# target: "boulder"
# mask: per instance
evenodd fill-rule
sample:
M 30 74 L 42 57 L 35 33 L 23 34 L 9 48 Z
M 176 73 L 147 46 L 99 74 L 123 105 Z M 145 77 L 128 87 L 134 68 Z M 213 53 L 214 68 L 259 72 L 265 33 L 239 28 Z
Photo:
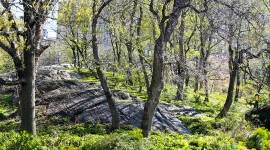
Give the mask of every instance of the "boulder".
M 62 116 L 69 117 L 71 121 L 78 122 L 84 122 L 89 121 L 103 123 L 111 123 L 111 116 L 105 95 L 100 85 L 96 85 L 80 82 L 77 79 L 81 78 L 81 76 L 71 71 L 65 70 L 60 70 L 49 68 L 45 68 L 43 67 L 37 71 L 36 90 L 36 100 L 37 108 L 45 108 L 45 110 L 38 110 L 49 117 L 54 116 Z M 172 132 L 191 134 L 191 131 L 183 125 L 183 122 L 179 119 L 179 115 L 185 115 L 194 116 L 202 113 L 190 107 L 186 106 L 177 107 L 172 105 L 164 104 L 158 104 L 153 120 L 153 129 Z M 120 115 L 121 125 L 130 125 L 140 128 L 144 106 L 144 102 L 142 102 L 128 93 L 120 90 L 112 90 L 114 97 L 121 100 L 133 100 L 132 102 L 128 101 L 125 102 L 121 101 L 117 102 L 117 106 Z
M 263 126 L 270 130 L 270 103 L 266 103 L 266 104 L 262 106 L 262 107 L 257 110 L 253 110 L 246 113 L 245 118 L 250 121 L 254 124 L 258 126 Z
M 122 100 L 127 100 L 131 99 L 130 94 L 119 90 L 115 90 L 114 92 L 113 90 L 113 95 L 119 99 Z
M 268 103 L 266 104 L 256 112 L 259 116 L 259 120 L 263 123 L 266 128 L 270 130 L 270 103 Z

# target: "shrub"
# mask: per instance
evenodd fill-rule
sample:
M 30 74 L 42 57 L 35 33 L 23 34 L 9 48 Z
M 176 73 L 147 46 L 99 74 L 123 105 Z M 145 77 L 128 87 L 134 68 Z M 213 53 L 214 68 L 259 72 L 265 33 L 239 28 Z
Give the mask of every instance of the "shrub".
M 7 148 L 8 150 L 23 149 L 21 150 L 34 149 L 41 149 L 41 144 L 39 140 L 35 140 L 33 136 L 34 135 L 29 134 L 25 132 L 18 133 L 12 132 L 6 138 L 6 140 L 10 140 L 9 141 Z
M 249 138 L 248 137 L 247 146 L 249 148 L 254 148 L 264 150 L 270 149 L 270 132 L 266 129 L 263 127 L 261 128 L 257 128 Z
M 2 101 L 0 101 L 0 105 L 4 107 L 7 107 L 12 105 L 12 94 L 6 94 L 4 95 L 0 95 L 0 99 L 2 99 Z
M 193 132 L 191 133 L 204 134 L 210 133 L 208 132 L 211 130 L 213 130 L 212 125 L 211 125 L 214 121 L 214 119 L 206 116 L 203 116 L 195 118 L 186 116 L 181 116 L 180 119 L 183 120 L 184 124 Z

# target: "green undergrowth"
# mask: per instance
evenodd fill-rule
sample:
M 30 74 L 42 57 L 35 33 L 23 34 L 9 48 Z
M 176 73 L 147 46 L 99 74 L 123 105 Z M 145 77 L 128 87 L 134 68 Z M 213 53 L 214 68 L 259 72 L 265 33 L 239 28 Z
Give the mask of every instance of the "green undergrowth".
M 180 115 L 179 118 L 183 121 L 184 125 L 192 131 L 193 135 L 186 135 L 174 133 L 166 133 L 159 131 L 152 131 L 150 138 L 143 138 L 141 130 L 128 126 L 123 127 L 119 130 L 111 132 L 110 126 L 91 122 L 75 124 L 70 122 L 70 118 L 58 116 L 55 116 L 44 119 L 38 119 L 37 134 L 35 137 L 24 132 L 19 132 L 19 119 L 11 119 L 0 121 L 0 150 L 9 150 L 18 149 L 25 150 L 34 149 L 41 150 L 62 149 L 73 150 L 77 149 L 88 150 L 140 150 L 173 149 L 200 150 L 204 149 L 215 150 L 235 150 L 258 149 L 265 150 L 270 149 L 270 132 L 264 128 L 256 128 L 252 125 L 244 120 L 244 113 L 252 108 L 248 103 L 247 97 L 243 98 L 233 104 L 226 118 L 216 118 L 218 114 L 223 106 L 226 99 L 226 94 L 218 93 L 212 93 L 209 98 L 209 102 L 205 102 L 202 90 L 194 94 L 193 89 L 185 89 L 185 101 L 174 100 L 177 87 L 166 83 L 160 97 L 161 102 L 181 106 L 185 105 L 190 106 L 201 112 L 201 115 L 189 116 Z M 133 96 L 143 101 L 147 99 L 147 90 L 143 84 L 140 92 L 140 87 L 137 82 L 132 86 L 127 85 L 125 76 L 117 73 L 105 72 L 110 88 L 114 90 L 121 90 L 129 93 Z M 0 118 L 5 118 L 16 109 L 12 106 L 12 99 L 11 95 L 2 95 L 0 105 Z M 82 68 L 80 82 L 90 82 L 94 85 L 99 85 L 99 80 L 95 78 L 86 70 Z
M 172 133 L 166 133 L 159 131 L 152 131 L 150 138 L 143 138 L 142 135 L 141 130 L 129 126 L 125 126 L 118 130 L 111 132 L 110 131 L 109 125 L 105 125 L 96 123 L 89 122 L 77 124 L 72 124 L 66 120 L 65 123 L 54 125 L 54 121 L 57 119 L 66 119 L 58 118 L 48 119 L 46 123 L 42 125 L 38 125 L 38 133 L 35 137 L 24 132 L 16 132 L 17 126 L 10 126 L 10 129 L 5 129 L 0 132 L 0 150 L 9 149 L 7 150 L 20 149 L 24 150 L 33 149 L 41 150 L 58 149 L 66 149 L 71 150 L 75 149 L 90 150 L 136 150 L 175 149 L 198 150 L 205 149 L 214 150 L 218 149 L 223 150 L 244 150 L 248 148 L 253 148 L 265 150 L 270 149 L 269 141 L 270 143 L 270 132 L 266 129 L 262 128 L 258 128 L 252 132 L 244 135 L 243 130 L 247 130 L 247 127 L 243 127 L 237 126 L 238 130 L 233 129 L 234 133 L 222 132 L 216 132 L 211 125 L 214 122 L 212 118 L 203 116 L 194 121 L 191 117 L 182 118 L 189 127 L 194 128 L 193 133 L 195 134 L 191 135 Z M 14 120 L 8 120 L 10 121 L 5 123 L 6 126 L 16 124 Z M 196 124 L 197 121 L 203 124 Z M 201 126 L 200 129 L 196 127 Z M 189 126 L 187 123 L 190 121 Z
M 131 94 L 133 97 L 137 97 L 138 99 L 143 101 L 147 100 L 147 91 L 144 84 L 141 88 L 141 92 L 140 90 L 140 86 L 136 84 L 133 86 L 128 85 L 127 82 L 126 77 L 122 74 L 110 72 L 104 71 L 104 74 L 106 78 L 109 85 L 110 89 L 115 90 L 121 90 Z M 99 80 L 94 77 L 87 69 L 81 69 L 80 75 L 82 76 L 82 79 L 78 80 L 81 82 L 90 82 L 95 84 L 93 85 L 100 85 Z M 76 70 L 71 70 L 74 72 L 76 72 Z
M 0 132 L 0 149 L 20 149 L 24 150 L 31 149 L 45 150 L 50 149 L 67 149 L 71 150 L 75 149 L 92 150 L 109 150 L 113 149 L 118 150 L 144 150 L 153 149 L 151 150 L 160 149 L 187 149 L 198 150 L 205 149 L 236 150 L 245 149 L 249 146 L 253 147 L 252 138 L 259 136 L 256 144 L 267 142 L 269 134 L 267 130 L 263 129 L 262 133 L 257 131 L 252 134 L 249 138 L 236 141 L 235 139 L 225 134 L 218 136 L 203 136 L 199 134 L 192 135 L 170 134 L 154 130 L 149 138 L 143 138 L 140 129 L 134 129 L 130 128 L 122 129 L 109 133 L 103 132 L 108 128 L 104 125 L 98 125 L 98 131 L 96 126 L 89 123 L 85 124 L 81 124 L 70 126 L 54 127 L 55 129 L 50 132 L 39 132 L 37 136 L 34 137 L 24 132 L 20 132 L 20 133 L 12 131 L 8 132 Z
M 14 131 L 18 130 L 19 124 L 19 122 L 15 119 L 7 119 L 8 116 L 16 111 L 16 107 L 12 105 L 12 95 L 10 94 L 6 94 L 4 95 L 0 95 L 0 133 L 3 132 L 7 132 Z M 0 149 L 1 150 L 1 147 Z
M 216 150 L 243 150 L 255 148 L 265 150 L 269 149 L 270 132 L 266 129 L 262 128 L 257 128 L 255 131 L 249 124 L 243 120 L 239 109 L 236 105 L 232 107 L 232 111 L 228 114 L 227 118 L 219 119 L 215 119 L 216 112 L 212 115 L 210 114 L 220 109 L 213 107 L 219 104 L 217 103 L 211 103 L 211 99 L 209 103 L 198 103 L 202 109 L 211 106 L 212 111 L 205 111 L 204 115 L 196 116 L 180 116 L 180 118 L 193 133 L 193 135 L 186 135 L 174 133 L 166 133 L 159 131 L 152 131 L 150 138 L 143 138 L 142 135 L 141 130 L 129 126 L 121 127 L 123 128 L 110 133 L 110 126 L 90 122 L 77 124 L 71 123 L 69 118 L 57 116 L 51 117 L 44 122 L 38 124 L 38 133 L 35 137 L 24 132 L 18 132 L 18 128 L 19 122 L 13 119 L 0 122 L 0 150 L 9 149 L 7 150 L 20 149 L 24 150 L 33 149 L 42 150 L 61 149 L 76 150 L 74 149 L 92 150 L 137 150 L 174 149 L 199 150 L 203 149 Z M 1 106 L 10 107 L 6 104 L 8 97 L 5 98 Z M 196 101 L 195 97 L 193 100 Z
M 0 95 L 0 120 L 4 120 L 7 116 L 14 112 L 16 108 L 15 107 L 14 105 L 13 107 L 12 96 L 11 94 L 3 94 L 5 95 Z M 1 126 L 1 123 L 0 125 Z M 1 128 L 0 129 L 1 131 Z

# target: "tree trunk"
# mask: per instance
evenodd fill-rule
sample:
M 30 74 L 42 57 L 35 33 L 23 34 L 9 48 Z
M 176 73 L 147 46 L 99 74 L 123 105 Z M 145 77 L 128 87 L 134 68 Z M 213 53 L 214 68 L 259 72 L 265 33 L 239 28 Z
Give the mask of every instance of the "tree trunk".
M 209 48 L 209 49 L 206 49 L 206 42 L 209 36 L 203 24 L 205 21 L 205 17 L 206 16 L 202 15 L 200 17 L 200 52 L 199 69 L 199 76 L 202 76 L 202 79 L 198 82 L 200 82 L 200 88 L 203 88 L 204 86 L 205 94 L 205 100 L 203 101 L 209 101 L 209 92 L 208 88 L 207 67 L 207 62 L 209 50 L 210 50 L 211 38 L 209 38 L 209 44 L 207 48 Z
M 105 3 L 100 7 L 98 11 L 96 11 L 97 2 L 95 0 L 94 3 L 93 10 L 93 14 L 96 14 L 93 18 L 92 23 L 92 45 L 93 53 L 95 61 L 95 65 L 100 82 L 106 97 L 109 107 L 110 112 L 112 116 L 112 123 L 111 128 L 112 130 L 121 128 L 120 127 L 120 120 L 119 113 L 117 108 L 116 103 L 109 88 L 107 81 L 105 77 L 101 68 L 101 64 L 98 52 L 97 37 L 97 24 L 99 16 L 100 15 L 95 12 L 101 13 L 102 9 L 112 1 L 113 0 L 108 0 L 107 2 L 103 2 Z
M 133 79 L 131 69 L 134 64 L 133 63 L 133 46 L 132 39 L 134 36 L 133 28 L 134 24 L 134 19 L 137 7 L 138 2 L 137 0 L 132 2 L 134 2 L 134 4 L 133 9 L 131 15 L 129 29 L 130 33 L 129 34 L 130 37 L 129 38 L 126 42 L 126 46 L 128 51 L 128 64 L 129 62 L 128 66 L 129 66 L 127 70 L 128 81 L 127 79 L 127 81 L 129 85 L 133 86 Z
M 270 64 L 268 63 L 266 67 L 266 83 L 268 87 L 268 91 L 270 91 Z M 270 53 L 268 50 L 267 55 L 267 59 L 270 60 Z M 267 49 L 270 49 L 270 42 L 268 42 L 267 45 Z M 269 93 L 269 97 L 270 99 L 270 95 Z
M 209 87 L 207 74 L 208 74 L 207 70 L 207 66 L 206 63 L 207 63 L 205 59 L 203 66 L 204 78 L 204 82 L 205 86 L 204 84 L 205 94 L 205 100 L 203 101 L 208 102 L 209 100 Z
M 227 96 L 226 101 L 221 111 L 218 116 L 218 117 L 222 118 L 226 116 L 231 106 L 233 101 L 234 87 L 236 72 L 236 70 L 233 70 L 231 74 L 230 72 L 230 78 L 228 92 Z
M 185 81 L 185 86 L 188 87 L 189 85 L 189 77 L 190 79 L 189 69 L 190 68 L 186 67 L 186 73 L 185 78 L 186 76 Z
M 208 102 L 209 102 L 209 88 L 208 73 L 208 60 L 210 53 L 210 52 L 212 45 L 212 40 L 214 32 L 214 30 L 211 30 L 209 35 L 207 35 L 208 37 L 208 45 L 206 51 L 205 49 L 205 53 L 203 67 L 204 82 L 205 86 L 204 84 L 205 94 L 205 100 L 203 101 Z M 211 21 L 210 19 L 210 25 L 214 24 L 213 23 L 212 19 Z M 203 31 L 206 32 L 205 34 L 207 34 L 207 32 L 208 31 Z
M 116 49 L 117 49 L 115 45 L 115 42 L 113 38 L 113 34 L 116 34 L 111 32 L 114 32 L 110 29 L 112 28 L 109 28 L 109 34 L 112 48 L 113 52 L 113 57 L 115 65 L 117 61 L 116 62 L 117 59 L 117 57 L 116 52 L 117 54 Z M 112 72 L 113 70 L 113 76 L 115 76 L 115 72 L 117 72 L 117 68 L 113 65 Z
M 161 19 L 160 28 L 161 33 L 160 33 L 159 37 L 155 42 L 154 52 L 153 69 L 152 79 L 150 87 L 148 89 L 148 98 L 146 104 L 145 102 L 144 110 L 142 118 L 142 122 L 141 126 L 143 135 L 145 137 L 149 137 L 150 131 L 151 131 L 152 121 L 155 111 L 156 108 L 159 102 L 161 92 L 164 86 L 164 66 L 165 68 L 164 61 L 164 53 L 166 49 L 166 44 L 169 40 L 174 30 L 174 29 L 178 22 L 178 20 L 182 11 L 182 9 L 177 9 L 180 7 L 184 5 L 185 4 L 185 0 L 177 1 L 179 0 L 174 0 L 173 10 L 176 10 L 173 15 L 170 15 L 167 22 L 163 19 Z M 151 4 L 153 4 L 153 0 L 151 2 Z
M 232 46 L 233 42 L 233 33 L 234 35 L 233 29 L 234 25 L 233 24 L 229 24 L 229 36 L 228 42 L 229 46 L 228 49 L 229 55 L 229 59 L 228 64 L 229 62 L 230 78 L 228 90 L 226 101 L 221 111 L 218 116 L 218 117 L 222 118 L 226 116 L 230 108 L 233 101 L 234 88 L 236 76 L 239 68 L 239 60 L 238 62 L 239 57 L 239 53 L 237 50 L 233 50 Z M 232 15 L 232 11 L 231 14 L 229 15 Z
M 35 57 L 33 48 L 30 49 L 32 50 L 24 50 L 24 60 L 25 68 L 23 74 L 24 75 L 18 75 L 22 77 L 26 80 L 26 83 L 25 83 L 21 85 L 20 98 L 21 121 L 21 129 L 33 134 L 36 134 L 36 130 L 35 113 Z
M 200 79 L 199 72 L 200 74 L 199 67 L 200 69 L 199 64 L 200 66 L 198 57 L 195 58 L 195 64 L 196 62 L 195 67 L 195 77 L 194 81 L 195 79 L 194 87 L 194 91 L 196 94 L 199 89 L 199 77 Z
M 27 81 L 25 83 L 21 84 L 20 99 L 21 121 L 21 130 L 24 130 L 35 135 L 36 133 L 35 109 L 35 84 L 36 70 L 35 66 L 37 62 L 34 60 L 38 60 L 39 57 L 44 50 L 46 50 L 41 48 L 42 24 L 46 21 L 42 18 L 37 17 L 32 13 L 28 13 L 33 11 L 30 9 L 26 2 L 26 4 L 24 4 L 24 18 L 25 26 L 27 29 L 25 32 L 26 36 L 25 37 L 26 41 L 25 45 L 26 45 L 23 52 L 23 60 L 24 66 L 23 71 L 19 70 L 18 73 L 19 78 L 23 78 Z M 36 52 L 37 53 L 38 53 L 37 57 L 35 57 Z M 35 18 L 35 20 L 32 19 Z
M 184 11 L 181 16 L 181 21 L 179 37 L 179 44 L 180 50 L 179 55 L 178 70 L 177 87 L 177 91 L 175 99 L 178 100 L 184 100 L 184 85 L 185 79 L 186 61 L 184 47 L 184 43 L 185 25 L 185 18 L 186 14 Z
M 143 92 L 142 91 L 143 86 L 142 83 L 140 76 L 140 72 L 141 71 L 137 70 L 136 71 L 138 77 L 139 85 L 139 93 Z
M 133 51 L 133 47 L 131 41 L 130 41 L 126 43 L 126 45 L 128 52 L 128 62 L 127 75 L 127 79 L 128 77 L 127 83 L 132 86 L 133 86 L 133 79 L 131 71 L 131 67 L 135 64 L 133 64 L 133 57 L 132 55 Z
M 240 98 L 240 70 L 238 70 L 236 74 L 237 74 L 236 77 L 236 88 L 234 101 L 237 102 L 238 102 L 239 96 Z
M 228 90 L 226 101 L 221 111 L 218 116 L 218 117 L 222 118 L 226 116 L 231 106 L 233 101 L 234 89 L 235 81 L 238 69 L 238 52 L 235 52 L 235 57 L 233 61 L 233 50 L 230 44 L 229 47 L 230 59 L 229 57 L 230 65 L 228 66 L 232 66 L 230 68 L 231 73 L 230 71 L 230 78 Z
M 152 81 L 150 86 L 148 90 L 148 98 L 146 103 L 145 103 L 143 115 L 142 119 L 142 123 L 141 127 L 143 132 L 143 136 L 145 137 L 149 137 L 150 131 L 151 131 L 152 121 L 155 111 L 156 107 L 159 102 L 160 95 L 164 85 L 163 81 L 164 63 L 164 52 L 166 48 L 166 43 L 164 40 L 164 38 L 162 34 L 156 41 L 155 47 L 154 50 L 154 55 L 153 70 Z
M 24 31 L 20 32 L 21 25 L 17 26 L 16 22 L 12 13 L 10 9 L 14 2 L 6 1 L 1 1 L 1 5 L 5 10 L 8 14 L 8 19 L 12 24 L 8 29 L 14 31 L 15 35 L 10 36 L 10 34 L 4 35 L 9 41 L 9 46 L 7 46 L 3 43 L 0 42 L 0 47 L 4 50 L 9 53 L 13 60 L 18 78 L 18 81 L 6 83 L 4 84 L 9 85 L 16 85 L 20 84 L 19 96 L 20 102 L 19 110 L 21 117 L 21 123 L 20 130 L 26 131 L 33 134 L 36 134 L 35 109 L 35 87 L 36 67 L 39 57 L 49 46 L 41 46 L 42 31 L 42 27 L 50 10 L 49 8 L 54 5 L 54 2 L 48 1 L 37 2 L 38 5 L 33 6 L 32 1 L 24 0 L 20 2 L 22 2 L 24 14 L 23 24 L 25 29 Z M 20 42 L 25 41 L 24 45 L 21 45 L 23 49 L 23 54 L 18 48 L 17 42 L 22 43 Z M 33 8 L 37 6 L 37 9 L 33 9 Z M 48 6 L 45 11 L 45 6 Z M 50 5 L 47 4 L 50 3 Z
M 72 49 L 73 58 L 72 56 L 72 63 L 74 66 L 74 68 L 77 68 L 77 58 L 75 48 L 74 47 L 70 49 Z
M 141 31 L 141 24 L 143 17 L 143 10 L 141 6 L 140 9 L 140 15 L 137 26 L 137 37 L 136 41 L 138 48 L 140 62 L 143 74 L 144 74 L 144 77 L 147 90 L 149 87 L 149 81 L 146 69 L 144 62 L 144 55 L 140 41 Z
M 269 92 L 270 90 L 270 65 L 268 64 L 266 68 L 267 77 L 266 82 L 268 89 Z M 270 97 L 270 93 L 268 97 L 269 99 Z

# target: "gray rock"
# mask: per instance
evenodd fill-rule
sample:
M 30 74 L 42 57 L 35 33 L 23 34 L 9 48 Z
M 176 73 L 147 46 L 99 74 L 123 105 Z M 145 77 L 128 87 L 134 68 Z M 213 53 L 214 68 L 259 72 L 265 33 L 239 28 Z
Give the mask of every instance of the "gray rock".
M 113 95 L 118 98 L 118 99 L 125 100 L 131 99 L 130 94 L 122 91 L 116 90 L 114 92 L 113 90 Z
M 44 101 L 47 101 L 47 115 L 50 116 L 59 115 L 63 116 L 70 117 L 72 121 L 76 122 L 84 122 L 89 121 L 103 123 L 111 123 L 111 117 L 109 109 L 103 90 L 99 89 L 83 88 L 74 89 L 70 89 L 62 87 L 62 88 L 52 91 L 50 91 L 44 99 Z M 171 132 L 176 132 L 180 133 L 191 134 L 191 131 L 185 127 L 179 117 L 180 114 L 187 115 L 196 115 L 201 113 L 190 107 L 178 107 L 166 104 L 158 104 L 157 110 L 153 119 L 153 129 Z M 120 115 L 121 125 L 131 125 L 139 128 L 141 124 L 141 120 L 143 112 L 144 104 L 145 103 L 137 101 L 139 102 L 118 102 L 117 105 Z
M 263 107 L 258 108 L 258 110 L 255 109 L 246 113 L 245 118 L 250 121 L 254 123 L 253 124 L 261 126 L 263 126 L 269 130 L 270 130 L 270 103 L 267 103 L 262 106 Z
M 36 77 L 38 81 L 45 80 L 63 80 L 80 79 L 81 77 L 81 76 L 69 70 L 60 70 L 41 68 L 42 69 L 38 69 L 37 73 L 37 77 Z
M 73 122 L 82 122 L 89 121 L 103 123 L 111 123 L 111 117 L 108 105 L 103 91 L 99 85 L 92 86 L 92 84 L 79 82 L 75 80 L 82 77 L 72 71 L 60 70 L 56 70 L 57 66 L 50 68 L 42 68 L 37 71 L 36 90 L 36 103 L 38 106 L 43 105 L 45 106 L 47 116 L 53 116 L 58 115 L 70 117 Z M 191 134 L 191 131 L 184 126 L 181 120 L 179 120 L 179 115 L 185 115 L 194 116 L 202 114 L 191 107 L 185 106 L 178 107 L 166 104 L 158 104 L 153 120 L 153 129 L 180 133 Z M 117 102 L 117 107 L 120 114 L 121 125 L 131 125 L 135 127 L 140 127 L 144 107 L 144 103 L 139 101 L 139 100 L 128 93 L 118 90 L 114 90 L 113 93 L 116 98 L 123 100 L 128 100 L 132 98 L 133 102 Z

